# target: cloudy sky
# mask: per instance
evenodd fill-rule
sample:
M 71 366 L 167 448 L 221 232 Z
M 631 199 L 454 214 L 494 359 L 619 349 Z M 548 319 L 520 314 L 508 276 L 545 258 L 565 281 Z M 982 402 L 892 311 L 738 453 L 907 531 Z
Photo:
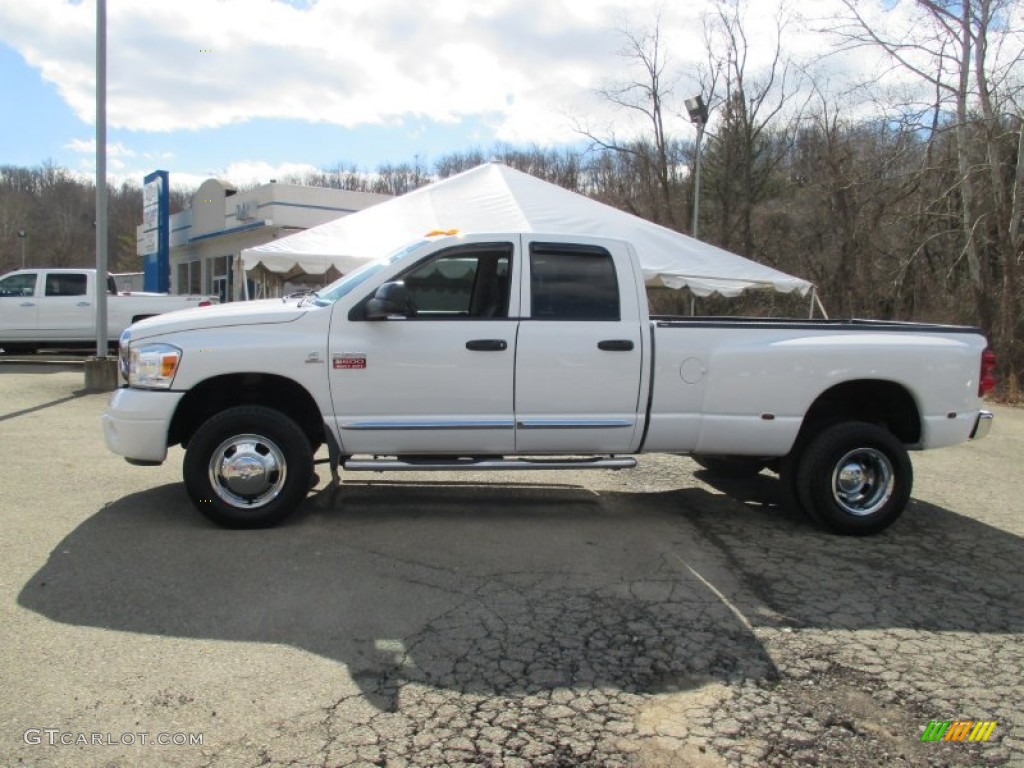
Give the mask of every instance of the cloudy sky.
M 696 90 L 695 69 L 704 58 L 700 19 L 711 9 L 711 0 L 666 0 L 651 5 L 640 0 L 271 0 L 108 0 L 108 164 L 114 178 L 139 177 L 156 168 L 167 169 L 179 183 L 195 183 L 211 175 L 223 175 L 238 183 L 266 180 L 313 167 L 329 168 L 343 162 L 369 171 L 382 163 L 420 160 L 428 165 L 446 153 L 504 143 L 553 145 L 581 140 L 574 123 L 629 132 L 628 116 L 611 111 L 596 89 L 631 77 L 630 61 L 616 54 L 623 46 L 622 29 L 651 27 L 659 11 L 668 58 L 680 98 Z M 82 173 L 94 172 L 95 0 L 0 0 L 0 164 L 37 165 L 48 160 Z M 805 60 L 821 59 L 836 43 L 823 31 L 839 0 L 801 0 L 799 12 L 787 11 L 786 51 Z M 747 0 L 746 20 L 754 68 L 772 49 L 777 0 Z M 834 77 L 847 77 L 852 59 L 836 57 Z M 681 117 L 672 117 L 679 136 L 693 130 Z

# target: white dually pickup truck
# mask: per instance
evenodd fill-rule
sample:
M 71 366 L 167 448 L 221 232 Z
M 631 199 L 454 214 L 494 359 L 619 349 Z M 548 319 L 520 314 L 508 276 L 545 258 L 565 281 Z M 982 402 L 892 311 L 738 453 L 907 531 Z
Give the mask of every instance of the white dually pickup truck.
M 96 269 L 22 269 L 0 276 L 0 347 L 9 354 L 35 351 L 42 346 L 80 346 L 95 343 L 96 293 Z M 108 326 L 108 337 L 116 340 L 125 328 L 141 319 L 172 311 L 210 305 L 218 300 L 209 297 L 193 296 L 175 296 L 141 293 L 119 293 L 113 277 L 109 275 L 106 282 Z
M 303 298 L 231 304 L 145 320 L 130 327 L 121 337 L 121 366 L 127 385 L 113 392 L 103 419 L 106 444 L 133 464 L 160 464 L 173 444 L 185 446 L 183 474 L 188 495 L 200 513 L 227 527 L 261 527 L 278 523 L 305 499 L 314 477 L 314 454 L 325 444 L 336 481 L 338 470 L 622 469 L 636 465 L 632 453 L 657 452 L 689 454 L 713 470 L 752 474 L 768 466 L 779 471 L 795 502 L 821 524 L 843 534 L 866 534 L 884 529 L 901 514 L 911 495 L 912 469 L 907 450 L 946 446 L 986 435 L 993 417 L 980 406 L 993 382 L 994 357 L 976 328 L 886 322 L 649 317 L 641 268 L 633 245 L 614 239 L 517 233 L 426 237 Z

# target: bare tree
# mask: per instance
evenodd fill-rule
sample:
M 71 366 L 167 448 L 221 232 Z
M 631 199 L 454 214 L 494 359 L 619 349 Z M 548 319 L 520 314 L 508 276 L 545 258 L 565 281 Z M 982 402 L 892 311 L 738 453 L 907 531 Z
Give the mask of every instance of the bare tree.
M 433 181 L 427 170 L 421 163 L 419 157 L 416 157 L 413 163 L 385 164 L 378 166 L 377 177 L 372 186 L 370 191 L 393 195 L 401 195 L 426 185 Z
M 710 139 L 708 149 L 709 186 L 718 199 L 718 241 L 724 248 L 736 247 L 748 257 L 754 253 L 753 212 L 756 204 L 767 197 L 772 177 L 786 154 L 786 145 L 794 130 L 798 110 L 787 111 L 796 89 L 799 72 L 784 52 L 782 38 L 787 22 L 783 15 L 776 16 L 772 58 L 766 65 L 753 72 L 750 62 L 750 44 L 746 30 L 742 0 L 718 0 L 715 12 L 706 19 L 705 38 L 708 54 L 708 77 L 721 92 L 719 128 Z
M 372 181 L 369 174 L 359 171 L 355 165 L 339 163 L 330 169 L 313 171 L 302 174 L 289 176 L 285 180 L 291 183 L 310 186 L 361 192 L 371 191 Z
M 962 248 L 972 285 L 977 320 L 985 331 L 996 338 L 1010 386 L 1015 389 L 1024 370 L 1021 343 L 1022 326 L 1018 260 L 1022 243 L 1019 228 L 1020 174 L 1009 173 L 1014 156 L 1020 169 L 1021 115 L 1008 114 L 997 105 L 1012 102 L 1006 90 L 1023 56 L 1020 31 L 1012 28 L 1016 0 L 916 0 L 917 16 L 914 29 L 888 34 L 869 23 L 855 0 L 842 0 L 850 16 L 839 32 L 850 46 L 870 45 L 883 51 L 895 65 L 917 76 L 937 92 L 936 113 L 951 109 L 957 150 L 957 200 Z M 1005 141 L 1008 134 L 1018 141 Z
M 671 116 L 674 80 L 668 73 L 668 62 L 662 39 L 660 13 L 651 27 L 642 29 L 620 28 L 618 33 L 624 43 L 618 54 L 636 74 L 631 78 L 610 84 L 600 89 L 599 94 L 616 108 L 640 116 L 649 133 L 640 138 L 621 140 L 611 130 L 600 136 L 594 129 L 577 125 L 576 130 L 590 140 L 594 148 L 629 157 L 628 163 L 635 171 L 648 180 L 648 195 L 651 202 L 650 219 L 675 229 L 683 217 L 679 216 L 677 200 L 681 186 L 678 170 L 681 153 L 679 144 L 669 137 L 666 127 L 666 115 Z

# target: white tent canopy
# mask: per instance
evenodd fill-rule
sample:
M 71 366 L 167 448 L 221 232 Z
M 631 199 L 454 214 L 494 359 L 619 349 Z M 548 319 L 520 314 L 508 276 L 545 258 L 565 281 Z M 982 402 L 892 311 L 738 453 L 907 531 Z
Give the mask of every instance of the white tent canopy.
M 243 266 L 247 271 L 261 265 L 272 272 L 288 272 L 297 267 L 310 274 L 323 274 L 330 266 L 344 273 L 420 238 L 430 231 L 456 229 L 462 233 L 491 232 L 532 232 L 605 236 L 628 240 L 636 248 L 647 285 L 689 289 L 696 296 L 735 296 L 749 289 L 765 289 L 805 295 L 813 288 L 810 283 L 624 212 L 500 164 L 485 164 L 364 210 L 284 238 L 241 251 Z

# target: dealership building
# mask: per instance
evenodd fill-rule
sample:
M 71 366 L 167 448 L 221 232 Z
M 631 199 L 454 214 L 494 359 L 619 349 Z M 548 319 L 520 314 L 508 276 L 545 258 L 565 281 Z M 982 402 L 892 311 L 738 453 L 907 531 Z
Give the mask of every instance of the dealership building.
M 147 262 L 147 290 L 168 290 L 174 294 L 204 294 L 220 296 L 221 301 L 275 297 L 303 287 L 321 285 L 337 277 L 338 273 L 331 268 L 319 275 L 311 275 L 297 270 L 287 273 L 272 272 L 260 266 L 246 275 L 242 270 L 241 251 L 350 214 L 392 198 L 387 195 L 271 182 L 243 192 L 219 179 L 209 179 L 192 195 L 190 207 L 167 217 L 167 267 L 169 271 L 158 285 L 150 285 L 150 266 Z M 150 228 L 144 223 L 138 227 L 138 254 L 146 259 L 157 249 Z

